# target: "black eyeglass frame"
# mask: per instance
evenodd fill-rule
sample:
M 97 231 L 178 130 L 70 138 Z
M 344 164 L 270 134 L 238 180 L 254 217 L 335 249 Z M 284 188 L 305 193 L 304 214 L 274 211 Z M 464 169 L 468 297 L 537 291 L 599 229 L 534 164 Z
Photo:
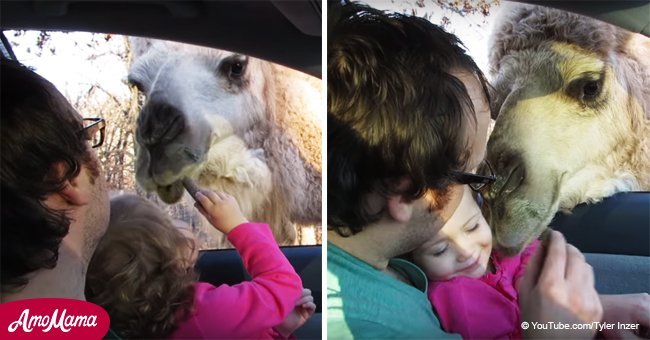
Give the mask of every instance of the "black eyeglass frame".
M 91 145 L 92 148 L 96 148 L 102 145 L 104 141 L 105 137 L 105 131 L 106 123 L 103 118 L 83 118 L 83 122 L 93 122 L 88 125 L 83 127 L 79 132 L 79 134 L 84 136 L 88 140 L 92 141 L 92 137 L 98 130 L 100 133 L 100 138 L 98 142 Z
M 465 184 L 469 186 L 472 190 L 479 192 L 488 185 L 492 184 L 496 181 L 496 177 L 492 168 L 490 164 L 487 160 L 482 161 L 487 165 L 490 175 L 486 176 L 458 171 L 451 171 L 450 176 L 454 181 L 460 184 Z

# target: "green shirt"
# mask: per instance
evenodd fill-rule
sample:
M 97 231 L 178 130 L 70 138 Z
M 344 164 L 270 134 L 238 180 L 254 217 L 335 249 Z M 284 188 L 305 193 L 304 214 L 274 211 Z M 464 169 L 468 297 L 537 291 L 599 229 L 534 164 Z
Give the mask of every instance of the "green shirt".
M 390 260 L 389 266 L 409 279 L 414 285 L 406 284 L 379 271 L 329 242 L 327 247 L 327 302 L 328 308 L 327 323 L 327 334 L 329 339 L 375 338 L 459 338 L 455 335 L 444 333 L 434 313 L 426 294 L 427 281 L 423 272 L 416 265 L 401 259 Z

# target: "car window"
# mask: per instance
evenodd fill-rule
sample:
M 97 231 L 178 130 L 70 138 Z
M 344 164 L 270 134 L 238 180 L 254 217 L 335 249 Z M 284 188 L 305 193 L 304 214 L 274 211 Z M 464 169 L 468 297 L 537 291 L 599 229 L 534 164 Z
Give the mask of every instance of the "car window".
M 107 121 L 106 137 L 103 145 L 98 150 L 98 155 L 103 166 L 112 194 L 127 193 L 137 193 L 157 203 L 176 219 L 191 227 L 199 241 L 200 250 L 231 247 L 205 220 L 193 206 L 193 201 L 189 195 L 184 195 L 177 204 L 165 204 L 155 191 L 146 191 L 136 180 L 137 151 L 136 146 L 136 124 L 138 116 L 147 100 L 145 93 L 135 85 L 141 85 L 129 73 L 133 64 L 140 56 L 155 59 L 136 47 L 142 49 L 141 45 L 134 46 L 133 41 L 138 41 L 122 35 L 79 32 L 33 31 L 4 31 L 18 60 L 34 69 L 56 85 L 83 117 L 101 117 Z M 291 75 L 293 81 L 283 83 L 277 86 L 291 87 L 288 91 L 302 94 L 299 109 L 305 113 L 304 119 L 311 120 L 312 126 L 321 127 L 319 112 L 321 105 L 321 80 L 276 64 L 272 68 L 279 73 Z M 320 223 L 303 223 L 297 228 L 294 245 L 313 245 L 322 243 L 322 233 Z M 301 125 L 287 127 L 287 133 L 299 136 L 307 135 L 318 147 L 318 154 L 312 153 L 310 159 L 303 160 L 320 172 L 320 132 Z M 186 79 L 170 79 L 174 81 L 191 83 Z M 234 125 L 239 122 L 237 117 L 231 117 Z M 320 206 L 316 220 L 320 221 Z M 251 194 L 259 189 L 251 188 Z M 264 161 L 265 154 L 259 157 Z M 247 172 L 241 176 L 250 176 Z M 320 204 L 320 191 L 318 200 Z

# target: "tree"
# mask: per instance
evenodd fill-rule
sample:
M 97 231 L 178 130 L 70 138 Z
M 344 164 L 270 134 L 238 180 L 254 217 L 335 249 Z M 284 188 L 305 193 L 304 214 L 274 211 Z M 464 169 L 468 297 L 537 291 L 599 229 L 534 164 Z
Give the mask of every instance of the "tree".
M 383 8 L 399 11 L 408 14 L 422 17 L 443 27 L 450 27 L 455 17 L 467 18 L 471 16 L 475 17 L 480 14 L 484 19 L 489 16 L 494 8 L 500 5 L 501 0 L 404 0 L 397 2 L 393 0 L 390 5 L 377 4 Z M 481 25 L 485 24 L 485 20 L 474 24 Z

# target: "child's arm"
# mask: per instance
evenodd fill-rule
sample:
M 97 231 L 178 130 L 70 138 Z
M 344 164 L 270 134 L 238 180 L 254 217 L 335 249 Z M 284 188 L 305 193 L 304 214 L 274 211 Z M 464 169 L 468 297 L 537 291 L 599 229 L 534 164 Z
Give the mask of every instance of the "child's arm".
M 650 296 L 646 293 L 640 293 L 638 294 L 610 295 L 600 295 L 601 303 L 603 307 L 603 318 L 602 322 L 613 325 L 612 329 L 603 328 L 602 332 L 605 338 L 637 338 L 635 337 L 649 338 L 648 330 L 650 326 Z M 631 327 L 621 326 L 619 324 L 631 325 Z
M 282 323 L 293 310 L 296 302 L 300 298 L 302 290 L 301 280 L 276 243 L 268 226 L 264 224 L 248 223 L 242 214 L 235 199 L 227 194 L 202 190 L 195 195 L 198 209 L 214 226 L 225 234 L 241 255 L 244 265 L 253 278 L 251 282 L 246 282 L 232 286 L 224 285 L 217 287 L 205 284 L 198 284 L 194 316 L 196 324 L 200 329 L 202 337 L 254 337 L 266 332 L 271 328 Z
M 275 330 L 284 337 L 289 337 L 293 332 L 304 324 L 314 313 L 316 309 L 316 305 L 309 289 L 304 289 L 301 298 L 295 303 L 295 307 L 286 319 L 280 324 L 274 327 Z

